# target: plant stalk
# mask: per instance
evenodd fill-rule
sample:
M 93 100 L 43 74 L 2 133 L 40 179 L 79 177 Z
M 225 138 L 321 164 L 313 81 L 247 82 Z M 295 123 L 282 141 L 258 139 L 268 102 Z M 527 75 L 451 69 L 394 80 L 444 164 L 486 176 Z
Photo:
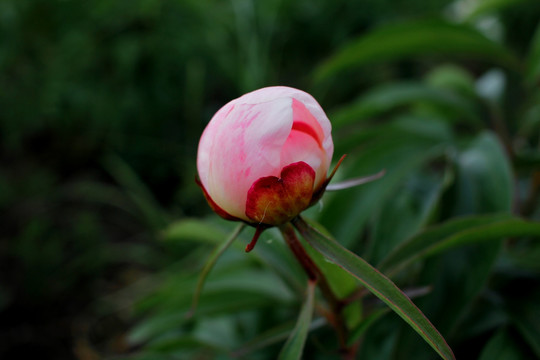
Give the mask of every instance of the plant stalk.
M 348 332 L 344 321 L 342 312 L 344 304 L 337 297 L 332 290 L 325 276 L 306 251 L 296 235 L 294 228 L 289 222 L 279 227 L 279 228 L 287 244 L 305 271 L 309 279 L 316 282 L 329 305 L 331 313 L 327 320 L 334 326 L 336 330 L 341 353 L 344 359 L 351 359 L 351 350 L 347 346 L 347 342 Z

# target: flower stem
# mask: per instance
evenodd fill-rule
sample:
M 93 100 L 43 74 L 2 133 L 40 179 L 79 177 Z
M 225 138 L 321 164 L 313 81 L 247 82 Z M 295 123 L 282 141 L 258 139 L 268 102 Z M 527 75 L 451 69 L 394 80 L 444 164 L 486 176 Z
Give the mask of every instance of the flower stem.
M 310 280 L 316 281 L 324 297 L 330 306 L 331 314 L 327 316 L 328 320 L 336 329 L 340 349 L 340 353 L 345 354 L 351 353 L 346 344 L 348 332 L 342 315 L 343 303 L 337 297 L 332 290 L 325 276 L 306 251 L 296 235 L 294 228 L 289 222 L 279 227 L 279 228 L 287 244 L 303 268 Z
M 301 265 L 304 269 L 307 275 L 310 280 L 320 281 L 321 273 L 317 266 L 309 256 L 296 236 L 294 229 L 290 223 L 285 223 L 287 224 L 281 226 L 280 230 L 287 244 Z

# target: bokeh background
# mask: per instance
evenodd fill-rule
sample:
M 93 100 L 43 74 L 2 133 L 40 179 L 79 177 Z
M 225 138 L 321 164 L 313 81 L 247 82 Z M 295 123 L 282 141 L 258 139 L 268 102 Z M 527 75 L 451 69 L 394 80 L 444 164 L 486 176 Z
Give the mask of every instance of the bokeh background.
M 521 217 L 532 222 L 539 221 L 540 151 L 540 2 L 536 0 L 374 0 L 352 1 L 304 0 L 1 0 L 0 9 L 0 359 L 274 359 L 302 302 L 303 275 L 285 249 L 278 235 L 270 230 L 253 254 L 243 255 L 242 248 L 253 233 L 246 229 L 237 247 L 228 250 L 210 277 L 196 317 L 185 318 L 198 274 L 212 248 L 225 239 L 232 226 L 211 213 L 194 181 L 197 141 L 207 122 L 222 105 L 248 91 L 271 85 L 289 85 L 312 93 L 328 113 L 334 127 L 336 155 L 350 154 L 337 177 L 342 179 L 388 170 L 382 181 L 328 196 L 305 216 L 319 220 L 341 242 L 377 266 L 399 243 L 466 215 L 478 222 L 497 220 L 485 214 Z M 515 236 L 461 246 L 413 264 L 392 278 L 401 286 L 427 290 L 415 301 L 442 332 L 460 359 L 540 359 L 540 249 L 537 236 Z M 397 317 L 366 296 L 364 306 L 380 310 L 368 325 L 360 314 L 351 315 L 351 328 L 364 324 L 359 359 L 431 359 L 437 355 Z M 316 319 L 306 349 L 306 359 L 334 359 L 336 346 L 331 329 Z M 475 231 L 470 223 L 460 224 L 463 230 Z

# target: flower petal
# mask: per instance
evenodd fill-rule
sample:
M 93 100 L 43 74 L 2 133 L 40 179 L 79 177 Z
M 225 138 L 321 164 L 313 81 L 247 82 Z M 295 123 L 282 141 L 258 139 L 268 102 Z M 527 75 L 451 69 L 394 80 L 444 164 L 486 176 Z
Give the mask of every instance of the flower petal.
M 216 113 L 203 133 L 199 145 L 197 165 L 200 180 L 208 198 L 230 216 L 250 221 L 246 214 L 246 201 L 248 191 L 257 179 L 270 176 L 277 177 L 285 166 L 300 161 L 306 162 L 316 173 L 315 184 L 318 189 L 324 182 L 333 152 L 330 123 L 321 107 L 312 96 L 300 90 L 287 87 L 278 86 L 256 90 L 230 102 Z
M 216 120 L 212 119 L 203 134 L 199 147 L 199 154 L 198 167 L 201 181 L 212 199 L 231 215 L 247 220 L 245 213 L 245 206 L 248 190 L 255 181 L 262 177 L 272 175 L 279 175 L 281 168 L 280 156 L 281 150 L 290 132 L 292 125 L 291 99 L 285 98 L 281 98 L 258 104 L 241 104 L 235 103 L 229 111 L 223 112 L 218 112 Z
M 323 150 L 319 146 L 317 142 L 308 134 L 293 129 L 287 139 L 281 150 L 281 165 L 284 167 L 295 162 L 302 161 L 308 164 L 316 172 L 315 183 L 315 188 L 319 186 L 319 184 L 323 182 L 326 177 L 327 166 L 321 166 L 326 157 Z

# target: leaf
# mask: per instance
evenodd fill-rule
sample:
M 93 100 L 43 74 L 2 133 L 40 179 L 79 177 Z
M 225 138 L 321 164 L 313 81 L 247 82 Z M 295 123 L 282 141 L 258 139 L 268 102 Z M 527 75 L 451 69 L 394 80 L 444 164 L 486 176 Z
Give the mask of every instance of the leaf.
M 508 310 L 512 321 L 532 350 L 538 359 L 540 356 L 540 309 L 537 307 L 540 299 L 540 293 L 538 290 L 538 281 L 522 286 L 525 288 L 521 294 L 513 294 L 518 300 L 514 300 L 510 305 Z
M 427 248 L 423 252 L 416 255 L 418 257 L 425 257 L 440 253 L 455 247 L 491 240 L 498 240 L 502 238 L 513 237 L 531 236 L 540 239 L 540 223 L 516 218 L 463 231 L 455 235 L 438 242 Z
M 223 242 L 224 236 L 224 232 L 219 229 L 208 221 L 187 218 L 170 224 L 162 233 L 162 236 L 165 241 L 176 242 L 193 241 L 208 244 L 219 244 Z
M 485 288 L 503 244 L 503 237 L 498 237 L 488 241 L 470 243 L 466 246 L 458 246 L 439 252 L 439 256 L 431 256 L 424 261 L 417 276 L 419 283 L 433 285 L 433 291 L 427 296 L 417 302 L 435 323 L 443 334 L 455 334 L 471 310 L 475 300 Z M 442 199 L 439 216 L 443 219 L 469 215 L 510 213 L 511 209 L 514 189 L 513 177 L 509 161 L 497 137 L 492 132 L 484 132 L 474 138 L 455 158 L 455 182 L 445 193 Z M 409 335 L 404 333 L 399 343 L 404 352 L 414 352 L 418 350 L 411 341 L 413 334 Z
M 297 360 L 301 359 L 302 354 L 307 337 L 308 331 L 310 327 L 314 304 L 314 298 L 316 282 L 312 281 L 308 281 L 306 298 L 295 327 L 281 351 L 279 355 L 280 360 Z
M 482 352 L 480 356 L 479 360 L 519 360 L 524 359 L 523 354 L 520 350 L 518 346 L 508 335 L 505 330 L 501 330 L 492 337 Z
M 278 274 L 295 290 L 299 291 L 303 291 L 304 272 L 294 259 L 290 251 L 284 244 L 280 237 L 273 229 L 269 229 L 262 234 L 257 246 L 256 251 L 250 252 L 250 257 L 257 260 L 266 266 L 270 267 Z M 225 231 L 209 220 L 190 219 L 186 219 L 173 223 L 163 231 L 162 235 L 165 241 L 177 243 L 184 243 L 189 241 L 206 244 L 217 245 L 222 244 L 225 240 L 229 232 L 233 231 L 232 222 L 212 217 L 218 221 L 226 231 Z M 250 241 L 253 234 L 249 229 L 241 233 L 239 241 L 233 243 L 230 248 L 244 255 L 245 246 L 241 242 Z
M 366 248 L 363 254 L 365 259 L 375 264 L 385 257 L 397 246 L 421 230 L 435 211 L 444 190 L 447 184 L 451 169 L 447 166 L 443 174 L 434 174 L 429 170 L 411 174 L 407 180 L 394 194 L 392 201 L 386 202 L 373 218 L 371 230 Z
M 380 178 L 385 175 L 385 170 L 382 170 L 377 173 L 369 176 L 359 177 L 331 184 L 327 185 L 326 191 L 333 191 L 342 190 L 354 187 L 368 183 L 376 180 Z
M 311 247 L 304 245 L 306 251 L 322 272 L 326 278 L 332 290 L 338 298 L 345 298 L 357 289 L 358 284 L 356 279 L 347 272 L 341 267 L 327 260 L 322 254 Z M 316 222 L 306 219 L 310 226 L 314 227 L 320 232 L 329 236 L 329 234 L 325 233 L 325 229 Z M 353 316 L 349 316 L 346 320 L 352 320 Z M 360 311 L 358 311 L 358 319 L 360 316 Z
M 355 146 L 362 145 L 362 151 L 351 155 L 343 164 L 338 175 L 348 177 L 352 177 L 365 173 L 375 173 L 383 167 L 386 171 L 385 176 L 374 182 L 355 188 L 329 194 L 323 200 L 324 205 L 321 212 L 317 215 L 322 223 L 346 246 L 350 246 L 360 237 L 365 224 L 383 205 L 387 201 L 393 199 L 394 193 L 410 174 L 431 160 L 444 155 L 447 150 L 447 145 L 451 138 L 450 131 L 444 123 L 427 121 L 416 118 L 402 118 L 377 132 L 372 134 L 371 138 L 377 140 L 372 142 L 355 144 Z
M 529 52 L 527 60 L 527 65 L 526 76 L 529 83 L 533 86 L 537 86 L 537 80 L 540 76 L 540 23 L 536 30 L 535 34 L 532 38 Z
M 506 222 L 509 220 L 516 220 L 505 214 L 494 214 L 496 215 L 473 216 L 454 219 L 433 228 L 431 228 L 405 242 L 392 251 L 379 265 L 380 269 L 385 272 L 395 272 L 398 268 L 410 263 L 415 260 L 430 254 L 434 254 L 433 249 L 443 249 L 454 244 L 467 243 L 467 236 L 476 235 L 480 237 L 468 241 L 480 241 L 483 229 L 488 226 L 498 222 Z M 497 237 L 499 240 L 503 235 Z M 484 236 L 489 237 L 490 233 Z
M 153 229 L 162 229 L 168 222 L 168 216 L 159 204 L 148 187 L 144 183 L 133 169 L 124 160 L 117 156 L 110 155 L 103 160 L 104 166 L 122 187 L 126 193 L 138 207 L 144 218 Z
M 462 96 L 466 99 L 470 99 L 474 100 L 477 99 L 477 95 L 475 79 L 468 69 L 455 64 L 443 64 L 430 71 L 424 78 L 426 83 L 438 89 L 443 89 Z
M 401 269 L 417 260 L 446 252 L 451 249 L 466 245 L 470 246 L 489 241 L 489 245 L 494 245 L 496 251 L 501 240 L 506 237 L 533 236 L 540 240 L 540 223 L 528 221 L 506 215 L 489 215 L 487 216 L 475 216 L 453 220 L 414 237 L 410 240 L 397 248 L 380 264 L 380 269 L 389 275 L 395 274 Z M 449 265 L 445 262 L 438 262 L 432 267 L 428 267 L 425 271 L 431 275 L 434 267 L 444 274 L 442 281 L 437 277 L 424 280 L 435 285 L 435 289 L 438 293 L 430 299 L 432 303 L 424 305 L 425 312 L 432 310 L 430 317 L 436 320 L 441 331 L 450 331 L 455 329 L 456 321 L 463 319 L 459 315 L 469 310 L 471 303 L 485 284 L 485 277 L 489 275 L 491 266 L 486 269 L 482 266 L 485 261 L 491 262 L 490 256 L 484 247 L 474 252 L 452 252 L 447 254 Z M 463 273 L 454 271 L 451 265 L 459 265 L 459 269 L 464 268 Z M 441 299 L 448 296 L 453 293 L 452 298 L 441 304 Z
M 216 247 L 209 257 L 199 276 L 198 282 L 194 292 L 192 304 L 190 311 L 192 315 L 196 310 L 200 296 L 203 287 L 207 277 L 213 267 L 219 258 L 223 253 L 233 242 L 238 236 L 243 229 L 245 225 L 242 223 L 240 223 L 226 241 L 225 241 Z
M 226 282 L 210 280 L 206 286 L 204 294 L 200 299 L 197 310 L 197 318 L 201 318 L 213 316 L 220 314 L 228 314 L 271 306 L 285 306 L 293 302 L 294 296 L 286 290 L 276 276 L 270 273 L 258 272 L 252 269 L 243 276 L 238 272 L 224 276 Z M 170 332 L 178 331 L 189 319 L 186 314 L 190 308 L 192 292 L 190 288 L 186 291 L 185 284 L 179 283 L 176 288 L 176 292 L 160 299 L 158 304 L 164 308 L 155 309 L 134 327 L 132 329 L 128 337 L 128 341 L 133 344 L 140 344 L 159 337 Z
M 203 296 L 198 307 L 197 315 L 201 317 L 206 316 L 214 316 L 218 314 L 226 314 L 260 308 L 264 306 L 274 306 L 279 302 L 264 295 L 247 291 L 229 290 L 222 291 L 207 292 L 207 296 Z M 158 314 L 152 314 L 132 328 L 128 335 L 127 340 L 130 344 L 137 345 L 159 338 L 169 333 L 177 332 L 189 320 L 186 316 L 186 313 L 189 309 L 189 303 L 185 303 L 180 305 L 177 310 L 170 310 L 162 312 Z
M 261 334 L 254 339 L 243 345 L 232 353 L 233 358 L 243 358 L 247 355 L 255 351 L 266 347 L 281 341 L 286 340 L 293 330 L 295 325 L 294 321 L 289 323 L 286 323 L 273 328 Z M 327 323 L 325 319 L 321 317 L 312 321 L 309 330 L 310 331 L 320 328 Z
M 368 316 L 364 319 L 362 321 L 354 330 L 352 330 L 347 343 L 350 346 L 354 344 L 369 328 L 372 325 L 381 318 L 381 317 L 389 312 L 389 308 L 382 308 L 384 309 L 379 309 L 375 311 Z
M 524 239 L 523 241 L 513 243 L 512 246 L 506 248 L 504 253 L 505 257 L 503 261 L 505 261 L 514 267 L 523 270 L 540 273 L 540 242 L 533 242 L 533 240 L 528 241 Z
M 473 6 L 469 9 L 468 14 L 465 15 L 466 20 L 469 21 L 474 20 L 482 16 L 502 10 L 509 7 L 523 3 L 529 1 L 529 2 L 534 0 L 482 0 L 480 1 L 472 2 Z
M 459 327 L 459 332 L 455 334 L 455 341 L 459 342 L 465 339 L 477 338 L 485 334 L 492 333 L 497 329 L 508 324 L 508 316 L 507 312 L 499 301 L 500 298 L 493 298 L 491 295 L 491 290 L 477 297 L 471 307 L 471 308 L 466 317 Z
M 145 348 L 154 353 L 163 355 L 171 353 L 185 352 L 196 349 L 203 349 L 207 350 L 211 349 L 216 351 L 225 352 L 226 349 L 220 348 L 209 342 L 197 338 L 191 335 L 175 335 L 171 336 L 167 336 L 156 340 L 147 345 Z
M 315 248 L 322 253 L 330 260 L 342 267 L 362 282 L 367 289 L 384 302 L 413 328 L 443 359 L 455 359 L 452 351 L 442 336 L 417 307 L 412 302 L 394 283 L 365 261 L 339 244 L 335 240 L 325 236 L 310 226 L 302 219 L 298 217 L 293 222 L 293 224 L 308 242 Z
M 468 25 L 454 24 L 439 20 L 430 21 L 421 21 L 388 26 L 377 29 L 355 40 L 341 49 L 334 55 L 316 69 L 315 78 L 319 82 L 328 78 L 343 70 L 368 64 L 399 60 L 404 58 L 436 55 L 442 57 L 457 56 L 487 61 L 505 67 L 516 68 L 520 65 L 515 55 L 500 45 L 490 40 Z
M 450 90 L 422 83 L 408 82 L 400 82 L 381 85 L 369 91 L 356 100 L 335 112 L 331 115 L 332 124 L 335 129 L 339 129 L 345 126 L 376 118 L 400 106 L 418 104 L 428 104 L 438 108 L 445 117 L 454 120 L 462 119 L 478 126 L 482 125 L 480 117 L 479 110 L 472 101 Z
M 511 211 L 514 194 L 514 182 L 510 162 L 498 138 L 494 133 L 486 131 L 477 136 L 471 143 L 459 156 L 457 160 L 457 177 L 451 200 L 445 210 L 451 212 L 450 216 Z

